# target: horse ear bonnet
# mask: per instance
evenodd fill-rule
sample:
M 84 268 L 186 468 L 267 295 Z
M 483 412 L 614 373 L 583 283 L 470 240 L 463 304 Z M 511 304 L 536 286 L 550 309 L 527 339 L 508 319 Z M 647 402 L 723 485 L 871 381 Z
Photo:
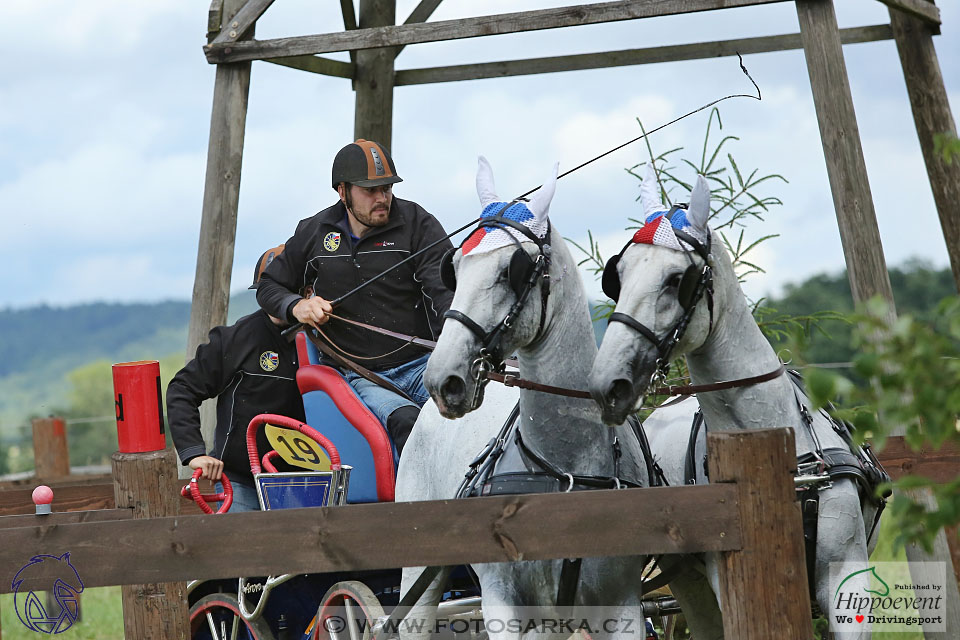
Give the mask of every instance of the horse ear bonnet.
M 458 247 L 452 247 L 443 254 L 439 266 L 439 275 L 442 284 L 452 291 L 456 290 L 456 272 L 453 263 L 453 257 Z
M 511 288 L 517 296 L 521 295 L 530 277 L 531 272 L 535 267 L 535 263 L 523 248 L 518 248 L 512 256 L 508 268 L 507 275 Z M 448 250 L 441 259 L 439 267 L 441 283 L 453 292 L 456 288 L 456 273 L 453 263 L 453 256 L 458 248 L 454 247 Z
M 601 280 L 602 290 L 607 296 L 616 302 L 619 298 L 621 287 L 620 278 L 617 269 L 622 253 L 611 257 L 607 262 L 603 271 Z

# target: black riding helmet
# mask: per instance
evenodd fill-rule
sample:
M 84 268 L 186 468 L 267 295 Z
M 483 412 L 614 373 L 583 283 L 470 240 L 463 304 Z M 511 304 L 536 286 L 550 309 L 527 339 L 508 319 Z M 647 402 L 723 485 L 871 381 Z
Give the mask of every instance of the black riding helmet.
M 378 143 L 362 139 L 358 139 L 353 143 L 347 145 L 338 152 L 334 160 L 332 170 L 332 186 L 335 190 L 341 182 L 353 184 L 362 187 L 372 187 L 396 183 L 403 181 L 397 174 L 394 163 L 388 152 Z

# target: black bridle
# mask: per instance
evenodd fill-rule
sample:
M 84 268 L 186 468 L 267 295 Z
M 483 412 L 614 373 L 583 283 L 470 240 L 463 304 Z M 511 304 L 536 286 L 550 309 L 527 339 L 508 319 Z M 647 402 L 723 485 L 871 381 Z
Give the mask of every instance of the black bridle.
M 537 245 L 539 254 L 533 260 L 533 265 L 514 303 L 504 317 L 492 328 L 488 331 L 461 311 L 450 309 L 444 313 L 444 317 L 458 321 L 476 336 L 480 344 L 477 356 L 470 367 L 476 381 L 477 387 L 474 395 L 473 408 L 478 404 L 481 391 L 488 381 L 487 372 L 502 372 L 505 367 L 502 341 L 505 331 L 510 328 L 524 307 L 538 281 L 542 279 L 541 292 L 541 308 L 540 319 L 537 335 L 542 333 L 546 320 L 546 312 L 550 289 L 549 269 L 551 262 L 551 247 L 549 243 L 551 228 L 548 220 L 546 235 L 542 240 L 526 226 L 511 219 L 503 217 L 504 213 L 518 201 L 513 201 L 506 206 L 495 216 L 482 219 L 477 227 L 492 227 L 503 230 L 517 246 L 517 251 L 524 251 L 522 244 L 506 227 L 516 229 Z
M 709 326 L 708 333 L 712 331 L 713 319 L 713 276 L 710 262 L 711 236 L 708 228 L 705 245 L 684 231 L 674 228 L 673 231 L 678 239 L 686 243 L 702 258 L 703 262 L 692 296 L 684 308 L 683 314 L 666 334 L 659 337 L 649 328 L 627 314 L 619 312 L 612 313 L 607 322 L 619 322 L 633 329 L 649 340 L 657 348 L 657 358 L 654 371 L 651 377 L 649 388 L 657 376 L 664 378 L 669 367 L 671 354 L 684 335 L 691 321 L 699 301 L 706 295 L 709 313 Z M 690 269 L 695 268 L 695 263 L 689 251 L 684 251 L 691 263 Z

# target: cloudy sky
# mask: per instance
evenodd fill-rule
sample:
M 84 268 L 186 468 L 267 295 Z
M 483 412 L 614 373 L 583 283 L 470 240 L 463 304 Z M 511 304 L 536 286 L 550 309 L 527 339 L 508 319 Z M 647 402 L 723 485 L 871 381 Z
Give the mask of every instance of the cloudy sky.
M 0 218 L 4 248 L 0 308 L 93 301 L 142 301 L 189 298 L 192 290 L 215 69 L 203 57 L 207 2 L 181 0 L 56 2 L 52 0 L 4 0 L 0 21 Z M 639 134 L 638 117 L 650 128 L 725 95 L 752 90 L 733 59 L 722 59 L 396 88 L 392 151 L 403 181 L 396 194 L 420 202 L 452 230 L 478 214 L 473 177 L 478 153 L 491 159 L 502 197 L 514 196 L 540 183 L 555 160 L 562 171 Z M 721 105 L 725 133 L 741 138 L 730 148 L 742 168 L 782 174 L 791 181 L 768 191 L 786 203 L 748 233 L 780 233 L 754 256 L 769 273 L 751 280 L 747 291 L 756 297 L 816 272 L 841 270 L 843 258 L 802 50 L 748 56 L 744 61 L 763 91 L 763 101 L 729 100 Z M 246 287 L 253 263 L 265 248 L 286 240 L 299 220 L 335 202 L 328 171 L 334 152 L 353 138 L 353 94 L 348 80 L 313 75 L 265 63 L 253 63 L 233 284 Z M 917 140 L 895 45 L 889 41 L 848 46 L 844 50 L 887 262 L 894 266 L 915 255 L 946 267 L 947 257 Z M 407 47 L 397 61 L 398 69 L 622 49 L 799 32 L 794 4 L 786 2 L 767 6 Z M 608 254 L 623 245 L 628 216 L 637 216 L 637 181 L 623 170 L 644 159 L 645 148 L 638 143 L 560 181 L 551 211 L 554 224 L 568 237 L 584 241 L 590 229 Z M 257 25 L 260 39 L 342 30 L 338 2 L 278 0 Z M 935 40 L 955 119 L 960 110 L 960 9 L 957 2 L 940 2 L 944 33 Z M 570 4 L 543 0 L 446 0 L 432 17 L 438 20 Z M 683 146 L 696 156 L 707 124 L 704 112 L 651 137 L 655 151 Z M 840 27 L 888 23 L 887 8 L 875 0 L 837 1 Z M 417 1 L 398 0 L 398 21 L 405 19 Z

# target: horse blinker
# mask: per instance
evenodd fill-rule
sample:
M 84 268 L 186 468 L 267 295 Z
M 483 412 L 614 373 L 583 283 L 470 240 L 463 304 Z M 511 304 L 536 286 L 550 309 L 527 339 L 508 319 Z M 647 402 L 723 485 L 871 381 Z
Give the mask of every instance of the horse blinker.
M 456 290 L 456 272 L 453 263 L 453 257 L 458 248 L 452 247 L 445 252 L 441 259 L 439 267 L 439 275 L 442 284 L 452 291 Z

